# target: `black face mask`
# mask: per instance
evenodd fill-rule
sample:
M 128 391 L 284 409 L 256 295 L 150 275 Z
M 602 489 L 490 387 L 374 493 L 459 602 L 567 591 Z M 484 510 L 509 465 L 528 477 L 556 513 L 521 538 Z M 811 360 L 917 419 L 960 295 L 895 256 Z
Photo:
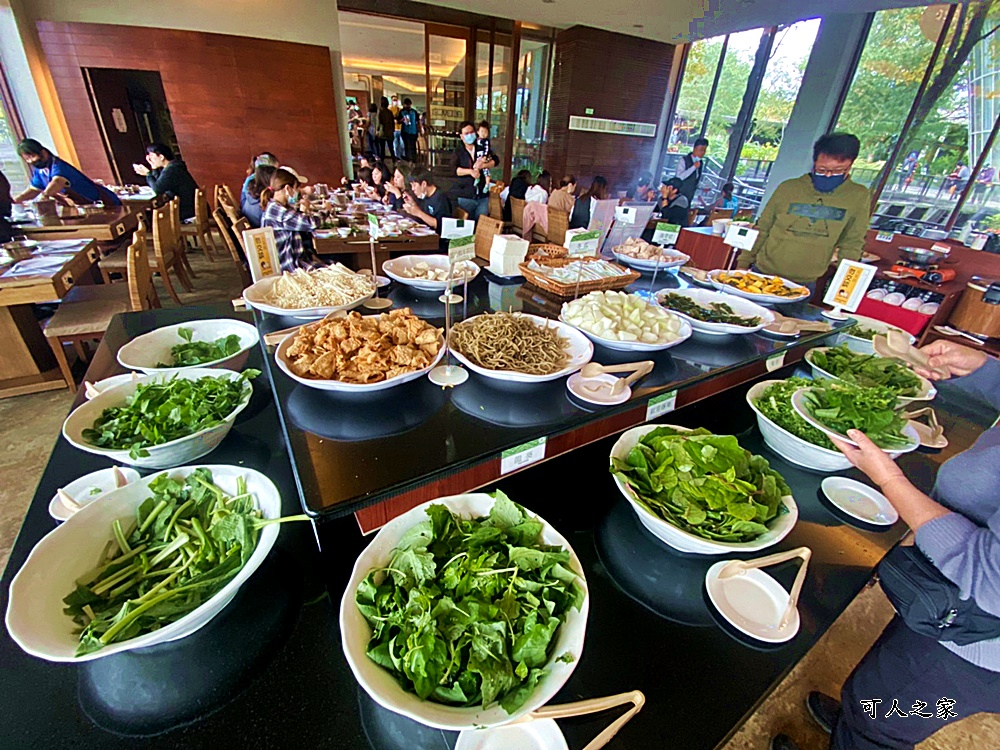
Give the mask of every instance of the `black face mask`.
M 46 169 L 51 167 L 53 162 L 53 158 L 51 153 L 47 153 L 47 155 L 43 155 L 33 166 L 40 169 Z

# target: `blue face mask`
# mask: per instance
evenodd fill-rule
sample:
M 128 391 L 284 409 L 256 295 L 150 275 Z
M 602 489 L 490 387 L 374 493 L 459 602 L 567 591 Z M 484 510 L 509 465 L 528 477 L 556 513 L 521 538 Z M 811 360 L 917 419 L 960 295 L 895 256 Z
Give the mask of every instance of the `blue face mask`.
M 299 193 L 294 194 L 289 196 L 288 200 L 289 206 L 294 206 L 298 204 L 299 200 Z
M 837 175 L 823 176 L 811 173 L 812 184 L 817 191 L 824 193 L 830 193 L 846 181 L 848 175 Z
M 463 134 L 462 137 L 463 140 L 466 144 L 471 145 L 475 143 L 477 137 L 475 133 L 469 133 L 467 134 Z

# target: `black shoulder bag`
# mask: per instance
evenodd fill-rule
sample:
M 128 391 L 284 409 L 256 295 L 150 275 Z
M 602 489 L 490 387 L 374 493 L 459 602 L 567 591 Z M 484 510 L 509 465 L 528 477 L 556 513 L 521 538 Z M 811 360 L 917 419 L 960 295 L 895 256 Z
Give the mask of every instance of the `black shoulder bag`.
M 952 642 L 962 645 L 1000 637 L 1000 618 L 989 613 L 979 607 L 971 596 L 968 600 L 960 599 L 960 589 L 944 576 L 915 545 L 898 545 L 883 558 L 876 569 L 881 587 L 897 612 L 911 630 L 935 640 Z

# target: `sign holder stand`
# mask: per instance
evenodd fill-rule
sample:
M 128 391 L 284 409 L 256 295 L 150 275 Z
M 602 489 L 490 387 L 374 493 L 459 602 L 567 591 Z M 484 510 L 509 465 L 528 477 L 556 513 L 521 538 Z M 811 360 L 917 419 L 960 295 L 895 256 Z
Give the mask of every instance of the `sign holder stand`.
M 463 367 L 451 364 L 450 337 L 452 322 L 451 305 L 463 301 L 463 297 L 452 293 L 456 264 L 469 261 L 475 254 L 475 236 L 455 237 L 449 241 L 448 255 L 449 259 L 449 271 L 446 292 L 439 298 L 445 305 L 445 328 L 446 364 L 437 366 L 427 375 L 431 382 L 444 388 L 463 384 L 470 376 Z M 463 288 L 467 295 L 467 275 L 463 274 Z
M 369 236 L 369 240 L 371 259 L 371 274 L 375 289 L 374 297 L 366 301 L 363 305 L 366 309 L 377 310 L 383 310 L 392 307 L 392 301 L 386 298 L 380 298 L 378 290 L 379 277 L 377 271 L 375 247 L 379 229 L 378 220 L 375 214 L 368 213 Z

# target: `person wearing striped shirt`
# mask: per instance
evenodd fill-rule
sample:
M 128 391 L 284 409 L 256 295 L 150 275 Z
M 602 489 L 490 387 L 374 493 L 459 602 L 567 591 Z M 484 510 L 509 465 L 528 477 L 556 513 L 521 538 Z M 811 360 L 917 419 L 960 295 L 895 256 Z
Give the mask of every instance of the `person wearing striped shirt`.
M 315 220 L 311 217 L 296 210 L 300 200 L 299 177 L 291 171 L 284 168 L 278 168 L 272 176 L 269 187 L 261 192 L 261 202 L 264 207 L 261 224 L 262 227 L 271 227 L 274 231 L 281 270 L 290 272 L 297 269 L 312 270 L 325 265 L 315 253 L 312 242 L 312 233 L 317 227 Z

